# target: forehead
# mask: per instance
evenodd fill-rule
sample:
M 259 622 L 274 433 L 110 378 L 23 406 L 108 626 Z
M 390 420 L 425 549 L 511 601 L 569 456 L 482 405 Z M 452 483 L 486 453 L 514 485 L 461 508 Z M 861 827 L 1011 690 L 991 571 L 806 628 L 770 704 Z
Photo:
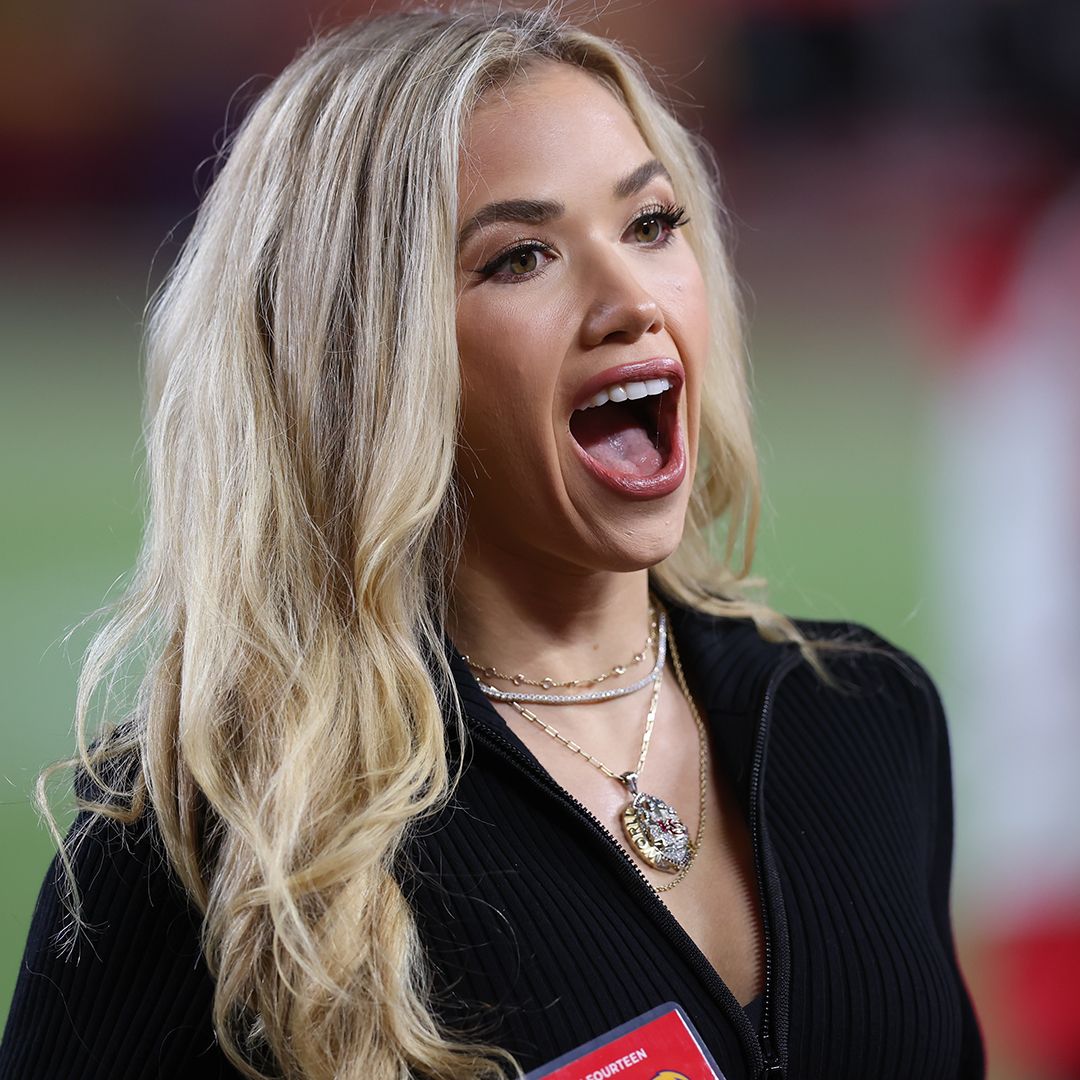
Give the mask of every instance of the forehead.
M 582 184 L 610 186 L 608 182 L 652 156 L 631 115 L 617 97 L 596 78 L 564 63 L 547 62 L 532 69 L 481 99 L 465 128 L 459 171 L 459 201 L 463 211 L 486 198 L 582 190 Z

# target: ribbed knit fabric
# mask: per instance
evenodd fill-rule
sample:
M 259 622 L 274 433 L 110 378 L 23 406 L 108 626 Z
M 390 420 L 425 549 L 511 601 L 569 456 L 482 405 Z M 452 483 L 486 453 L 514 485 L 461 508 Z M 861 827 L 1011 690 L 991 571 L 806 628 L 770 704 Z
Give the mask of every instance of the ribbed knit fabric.
M 791 645 L 766 643 L 747 620 L 718 619 L 671 606 L 669 612 L 689 685 L 704 712 L 714 754 L 732 782 L 754 838 L 771 959 L 761 1012 L 743 1010 L 707 960 L 610 836 L 556 784 L 485 698 L 458 654 L 451 651 L 457 686 L 469 720 L 468 766 L 449 806 L 421 830 L 402 858 L 400 873 L 433 968 L 437 1011 L 443 1021 L 511 1049 L 528 1070 L 666 1001 L 680 1002 L 729 1080 L 765 1075 L 795 1080 L 971 1080 L 985 1076 L 983 1041 L 955 954 L 949 907 L 953 819 L 949 742 L 940 700 L 931 679 L 910 656 L 854 623 L 799 623 L 812 636 L 850 636 L 882 646 L 885 654 L 846 654 L 829 662 L 848 690 L 826 688 Z M 61 924 L 52 865 L 39 898 L 0 1055 L 0 1080 L 236 1076 L 215 1045 L 210 1019 L 212 985 L 197 947 L 198 918 L 175 885 L 154 845 L 152 821 L 126 830 L 100 821 L 77 866 L 89 922 L 100 927 L 75 964 L 57 960 L 49 941 Z

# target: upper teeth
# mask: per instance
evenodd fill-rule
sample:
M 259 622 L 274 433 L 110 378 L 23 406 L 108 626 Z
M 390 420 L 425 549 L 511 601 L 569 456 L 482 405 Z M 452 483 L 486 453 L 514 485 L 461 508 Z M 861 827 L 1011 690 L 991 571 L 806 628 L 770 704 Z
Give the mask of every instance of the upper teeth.
M 605 404 L 610 401 L 618 402 L 641 399 L 647 396 L 658 395 L 670 389 L 672 385 L 670 379 L 662 378 L 614 384 L 593 396 L 582 408 L 591 408 Z

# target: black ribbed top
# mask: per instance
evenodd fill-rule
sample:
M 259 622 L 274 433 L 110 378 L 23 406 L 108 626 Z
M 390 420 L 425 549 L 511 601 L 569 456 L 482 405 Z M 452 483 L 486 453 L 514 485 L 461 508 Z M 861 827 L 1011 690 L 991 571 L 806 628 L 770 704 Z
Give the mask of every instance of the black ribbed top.
M 925 671 L 907 654 L 853 623 L 801 623 L 814 636 L 852 635 L 884 647 L 887 655 L 847 655 L 829 663 L 848 691 L 824 687 L 792 646 L 766 643 L 747 620 L 724 620 L 670 607 L 671 622 L 689 685 L 702 709 L 714 754 L 733 783 L 753 838 L 769 955 L 764 995 L 744 1009 L 607 831 L 554 781 L 486 699 L 455 650 L 451 658 L 469 726 L 468 766 L 453 799 L 435 821 L 425 823 L 403 856 L 399 870 L 432 965 L 439 1017 L 513 1050 L 528 1071 L 667 1001 L 680 1002 L 728 1080 L 766 1075 L 794 1080 L 971 1080 L 985 1076 L 982 1036 L 956 959 L 949 908 L 953 813 L 948 734 L 937 691 Z M 198 946 L 199 919 L 167 871 L 151 819 L 127 829 L 100 819 L 77 861 L 87 920 L 97 928 L 74 963 L 58 960 L 49 942 L 61 925 L 53 861 L 38 900 L 0 1055 L 0 1080 L 50 1078 L 237 1077 L 216 1046 L 210 1020 L 212 985 Z

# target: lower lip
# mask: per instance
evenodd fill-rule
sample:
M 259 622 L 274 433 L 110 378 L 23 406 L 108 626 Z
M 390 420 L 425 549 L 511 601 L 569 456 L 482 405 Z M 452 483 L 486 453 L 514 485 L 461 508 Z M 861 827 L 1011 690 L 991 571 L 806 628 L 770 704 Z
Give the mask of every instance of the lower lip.
M 667 462 L 657 473 L 646 477 L 611 472 L 606 469 L 583 449 L 570 434 L 570 439 L 577 455 L 588 471 L 600 482 L 610 489 L 623 496 L 643 500 L 657 498 L 670 494 L 679 488 L 685 478 L 686 468 L 686 458 L 677 402 L 667 423 L 669 430 L 665 431 L 667 445 L 671 448 Z

